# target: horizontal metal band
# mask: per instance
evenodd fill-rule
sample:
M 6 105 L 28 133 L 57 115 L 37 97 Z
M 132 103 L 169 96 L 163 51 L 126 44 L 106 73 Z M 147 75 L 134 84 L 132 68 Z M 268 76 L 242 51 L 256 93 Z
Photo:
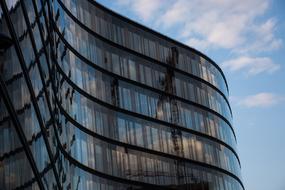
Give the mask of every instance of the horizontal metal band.
M 159 61 L 128 48 L 119 44 L 115 43 L 112 41 L 98 34 L 86 26 L 73 15 L 64 5 L 61 1 L 62 0 L 57 0 L 58 2 L 66 13 L 68 14 L 68 16 L 82 28 L 97 38 L 110 45 L 125 51 L 129 53 L 147 60 L 151 61 L 151 62 L 167 68 L 170 68 L 175 71 L 181 74 L 200 81 L 201 82 L 209 86 L 222 95 L 228 105 L 231 114 L 232 116 L 232 112 L 231 107 L 228 100 L 221 90 L 214 86 L 214 85 L 203 79 L 190 73 L 184 71 L 165 63 Z
M 90 2 L 98 8 L 102 9 L 103 11 L 124 21 L 125 22 L 135 26 L 139 28 L 156 36 L 158 36 L 166 40 L 174 43 L 192 52 L 193 52 L 209 61 L 209 62 L 219 70 L 225 82 L 228 91 L 228 85 L 224 74 L 221 68 L 210 58 L 204 54 L 199 51 L 180 42 L 168 37 L 167 36 L 162 34 L 143 25 L 136 22 L 117 13 L 107 8 L 96 1 L 91 0 L 87 0 Z
M 133 81 L 117 75 L 100 67 L 97 66 L 93 63 L 84 57 L 75 50 L 64 38 L 59 32 L 60 31 L 57 31 L 59 36 L 65 44 L 69 50 L 71 50 L 76 56 L 89 65 L 90 65 L 102 72 L 105 72 L 111 76 L 131 83 L 135 85 L 142 86 L 143 84 Z M 64 75 L 68 82 L 69 80 L 70 82 L 68 83 L 73 83 L 75 86 L 74 82 L 69 79 L 57 64 L 58 70 Z M 164 125 L 170 125 L 177 126 L 177 125 L 160 120 L 156 120 L 155 118 L 155 121 L 165 122 L 164 123 Z M 229 145 L 218 139 L 216 139 L 220 142 L 223 142 L 220 144 L 225 144 L 225 146 L 229 147 L 235 152 L 233 148 Z M 207 137 L 216 138 L 202 133 L 197 131 L 195 131 L 196 134 L 204 135 Z M 189 129 L 179 126 L 180 128 L 184 128 L 181 130 L 185 130 L 192 131 L 191 133 L 195 133 L 194 132 L 194 130 Z M 206 107 L 205 111 L 213 112 L 214 111 Z M 233 132 L 233 129 L 225 119 L 224 121 L 231 127 L 231 128 Z M 118 109 L 118 107 L 113 106 L 114 107 L 111 109 Z M 84 91 L 85 94 L 88 94 L 87 96 L 92 96 Z M 105 103 L 106 104 L 109 106 L 112 106 L 112 105 Z M 131 113 L 137 114 L 139 113 L 132 112 Z M 147 117 L 147 116 L 142 115 L 144 116 L 142 117 Z M 202 105 L 198 104 L 200 108 L 200 106 Z M 127 110 L 122 109 L 122 110 L 127 111 Z M 162 93 L 164 92 L 162 91 L 161 91 Z M 154 118 L 150 118 L 152 119 L 154 119 Z M 152 87 L 147 87 L 150 88 Z M 138 114 L 141 115 L 143 114 Z M 236 155 L 238 158 L 237 154 Z M 215 111 L 214 113 L 216 113 Z M 151 117 L 148 117 L 149 118 Z
M 174 128 L 199 136 L 203 137 L 223 145 L 230 150 L 231 150 L 236 157 L 240 165 L 239 157 L 232 147 L 228 145 L 222 141 L 216 138 L 202 133 L 197 131 L 179 126 L 162 120 L 158 120 L 154 118 L 147 116 L 134 112 L 118 107 L 115 106 L 98 99 L 89 94 L 80 88 L 70 79 L 65 74 L 57 63 L 55 63 L 57 68 L 57 69 L 62 76 L 74 89 L 85 97 L 101 105 L 114 111 L 122 113 L 136 117 L 149 121 L 161 124 L 167 127 Z

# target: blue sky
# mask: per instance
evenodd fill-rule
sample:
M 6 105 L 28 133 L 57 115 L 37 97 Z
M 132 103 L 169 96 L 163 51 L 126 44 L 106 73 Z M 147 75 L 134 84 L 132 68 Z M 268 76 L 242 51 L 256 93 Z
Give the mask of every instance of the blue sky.
M 244 184 L 247 190 L 285 190 L 285 184 L 285 77 L 285 1 L 281 0 L 164 0 L 97 0 L 102 4 L 115 11 L 179 41 L 193 47 L 206 54 L 219 64 L 223 69 L 229 84 L 231 105 L 234 113 L 234 125 L 238 140 L 238 146 L 242 167 L 242 172 Z

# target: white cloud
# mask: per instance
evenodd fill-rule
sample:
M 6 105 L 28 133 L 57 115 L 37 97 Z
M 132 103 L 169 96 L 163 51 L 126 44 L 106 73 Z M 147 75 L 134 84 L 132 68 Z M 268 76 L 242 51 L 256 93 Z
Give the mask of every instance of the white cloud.
M 223 62 L 221 65 L 223 68 L 228 69 L 231 71 L 236 71 L 243 70 L 249 75 L 255 75 L 261 73 L 268 73 L 270 74 L 280 69 L 280 65 L 277 64 L 273 62 L 270 58 L 266 57 L 254 57 L 243 56 Z
M 209 44 L 206 40 L 195 38 L 189 38 L 185 43 L 190 46 L 196 49 L 206 49 L 209 45 Z
M 239 101 L 239 97 L 235 96 L 229 96 L 229 100 L 230 104 L 235 104 Z
M 163 5 L 163 1 L 161 0 L 118 0 L 118 4 L 121 6 L 123 6 L 127 7 L 134 12 L 134 13 L 145 21 L 147 21 L 153 17 L 162 6 Z M 154 18 L 153 20 L 155 20 Z
M 245 0 L 241 1 L 230 0 L 226 1 L 222 0 L 214 1 L 216 0 L 194 0 L 190 1 L 186 0 L 177 0 L 173 6 L 169 7 L 160 18 L 159 22 L 160 26 L 168 28 L 172 27 L 178 24 L 181 24 L 181 34 L 186 39 L 193 38 L 197 35 L 201 36 L 204 41 L 202 41 L 202 48 L 207 41 L 208 46 L 214 46 L 224 48 L 237 48 L 247 41 L 246 33 L 249 32 L 248 27 L 255 24 L 254 19 L 265 12 L 269 5 L 268 1 L 254 0 L 249 1 Z
M 282 39 L 274 37 L 274 32 L 275 32 L 277 25 L 277 20 L 273 18 L 271 18 L 259 25 L 251 26 L 252 34 L 256 36 L 252 37 L 251 37 L 245 47 L 244 47 L 237 49 L 237 52 L 241 53 L 246 52 L 257 52 L 270 51 L 279 49 L 282 45 L 283 44 Z M 250 40 L 250 39 L 254 39 L 252 40 Z
M 238 102 L 238 105 L 244 106 L 249 108 L 258 107 L 269 107 L 281 102 L 284 101 L 284 97 L 272 93 L 268 93 L 264 92 L 263 93 L 259 93 L 255 95 L 248 96 Z
M 277 20 L 272 18 L 265 21 L 258 19 L 265 14 L 270 4 L 270 0 L 242 0 L 238 1 L 234 0 L 163 0 L 119 0 L 120 5 L 128 8 L 143 20 L 149 22 L 159 30 L 166 30 L 170 31 L 174 29 L 177 34 L 178 39 L 195 48 L 200 48 L 203 50 L 211 48 L 222 48 L 232 50 L 238 53 L 273 50 L 278 49 L 282 44 L 282 40 L 275 37 L 274 32 L 275 32 Z

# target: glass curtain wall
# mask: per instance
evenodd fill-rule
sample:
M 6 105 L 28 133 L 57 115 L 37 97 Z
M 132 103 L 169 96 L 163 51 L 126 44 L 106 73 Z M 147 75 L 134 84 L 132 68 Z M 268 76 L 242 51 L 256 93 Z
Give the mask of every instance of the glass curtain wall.
M 220 68 L 211 59 L 194 49 L 184 45 L 115 13 L 92 0 L 0 0 L 0 127 L 0 189 L 64 189 L 89 190 L 93 189 L 104 190 L 183 189 L 212 190 L 243 190 L 240 161 L 237 153 L 235 132 L 232 123 L 232 113 L 228 98 L 228 88 L 226 80 Z

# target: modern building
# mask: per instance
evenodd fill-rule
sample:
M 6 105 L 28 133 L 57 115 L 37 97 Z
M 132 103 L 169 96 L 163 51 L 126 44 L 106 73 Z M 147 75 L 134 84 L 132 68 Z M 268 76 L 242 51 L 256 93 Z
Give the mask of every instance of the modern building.
M 119 15 L 92 0 L 23 0 L 14 2 L 1 0 L 0 39 L 1 44 L 0 59 L 0 189 L 21 189 L 132 190 L 155 189 L 204 190 L 243 190 L 240 169 L 240 163 L 236 149 L 236 139 L 232 124 L 232 114 L 228 99 L 228 87 L 223 72 L 210 58 L 196 50 Z

